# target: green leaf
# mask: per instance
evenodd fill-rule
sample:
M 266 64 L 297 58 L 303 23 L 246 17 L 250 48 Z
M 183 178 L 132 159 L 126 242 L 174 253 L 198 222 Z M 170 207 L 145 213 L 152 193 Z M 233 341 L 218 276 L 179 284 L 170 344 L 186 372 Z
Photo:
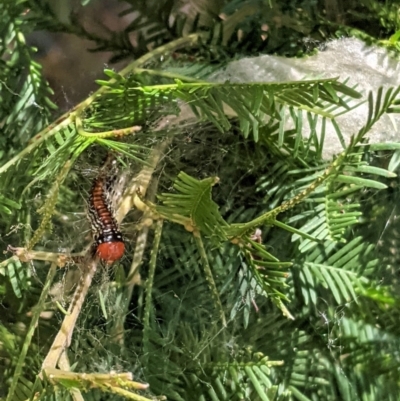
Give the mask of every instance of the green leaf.
M 7 275 L 15 295 L 18 299 L 22 297 L 22 291 L 25 287 L 24 278 L 25 280 L 25 275 L 22 270 L 25 269 L 19 260 L 15 260 L 11 259 L 8 263 L 6 269 Z
M 393 178 L 397 176 L 397 174 L 396 174 L 391 171 L 384 169 L 372 166 L 364 165 L 360 165 L 356 167 L 348 166 L 345 169 L 345 171 L 356 172 L 371 174 L 382 176 L 388 178 Z
M 343 183 L 350 184 L 378 189 L 386 189 L 388 186 L 380 182 L 369 179 L 365 179 L 358 177 L 351 176 L 345 175 L 337 175 L 339 176 L 335 177 L 335 181 Z
M 174 184 L 174 188 L 177 190 L 178 194 L 163 194 L 158 197 L 162 201 L 162 205 L 156 207 L 157 212 L 162 216 L 185 226 L 190 230 L 194 229 L 203 232 L 206 236 L 221 240 L 225 238 L 223 228 L 228 225 L 221 216 L 219 212 L 218 207 L 211 199 L 211 189 L 218 181 L 218 177 L 212 177 L 204 179 L 200 181 L 182 172 L 180 172 Z

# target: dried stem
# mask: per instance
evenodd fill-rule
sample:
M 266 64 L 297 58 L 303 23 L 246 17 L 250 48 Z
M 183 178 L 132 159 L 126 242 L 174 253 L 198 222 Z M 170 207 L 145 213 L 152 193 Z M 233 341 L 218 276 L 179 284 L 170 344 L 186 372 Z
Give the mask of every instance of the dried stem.
M 61 370 L 66 371 L 66 372 L 70 371 L 70 364 L 66 352 L 64 351 L 61 355 L 58 364 Z M 73 387 L 69 389 L 69 391 L 73 400 L 74 401 L 85 401 L 82 395 L 80 390 L 77 388 Z
M 96 388 L 124 396 L 129 399 L 136 401 L 151 401 L 147 398 L 131 392 L 130 390 L 146 390 L 149 384 L 134 382 L 130 372 L 124 373 L 110 373 L 106 374 L 102 373 L 82 373 L 70 372 L 51 368 L 47 368 L 43 370 L 46 377 L 51 383 L 62 385 L 68 382 L 68 388 L 80 388 L 84 389 L 91 388 Z M 126 390 L 123 387 L 130 389 Z
M 54 263 L 61 268 L 65 267 L 66 264 L 71 262 L 75 264 L 77 260 L 81 260 L 84 256 L 84 252 L 76 253 L 72 254 L 60 253 L 41 251 L 28 250 L 27 248 L 19 247 L 14 247 L 8 244 L 7 251 L 12 252 L 14 255 L 11 257 L 0 263 L 0 268 L 7 265 L 12 259 L 17 258 L 23 263 L 27 263 L 36 260 L 44 261 Z
M 162 142 L 158 144 L 153 148 L 147 161 L 147 165 L 143 167 L 141 171 L 133 178 L 128 185 L 128 189 L 125 194 L 116 213 L 116 219 L 119 224 L 122 221 L 128 212 L 134 207 L 136 199 L 138 198 L 138 191 L 143 197 L 146 193 L 154 172 L 157 167 L 160 160 L 163 156 L 165 150 L 172 140 L 172 137 L 169 137 Z
M 94 275 L 97 269 L 97 260 L 90 260 L 90 261 L 85 268 L 86 270 L 74 293 L 68 312 L 64 319 L 60 329 L 58 332 L 48 353 L 42 364 L 42 371 L 47 368 L 55 368 L 57 365 L 62 354 L 69 346 L 71 342 L 71 338 L 79 315 Z

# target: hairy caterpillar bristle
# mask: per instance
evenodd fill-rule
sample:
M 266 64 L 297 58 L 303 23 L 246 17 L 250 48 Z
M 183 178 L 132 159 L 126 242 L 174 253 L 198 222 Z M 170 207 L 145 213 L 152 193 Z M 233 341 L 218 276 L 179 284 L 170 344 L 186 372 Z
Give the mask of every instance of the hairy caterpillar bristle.
M 88 213 L 95 242 L 96 255 L 108 264 L 111 264 L 120 259 L 124 255 L 125 246 L 122 235 L 118 228 L 110 198 L 111 187 L 110 180 L 106 175 L 106 170 L 103 166 L 102 172 L 94 181 L 90 194 L 89 200 Z M 105 164 L 105 167 L 110 163 L 108 158 Z

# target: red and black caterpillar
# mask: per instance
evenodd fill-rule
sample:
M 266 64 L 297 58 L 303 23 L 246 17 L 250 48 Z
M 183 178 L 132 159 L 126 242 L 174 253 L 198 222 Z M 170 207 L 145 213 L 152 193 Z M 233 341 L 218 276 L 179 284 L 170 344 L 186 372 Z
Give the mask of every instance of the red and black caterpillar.
M 90 193 L 88 209 L 88 213 L 95 242 L 94 247 L 94 252 L 97 256 L 108 264 L 111 264 L 120 259 L 124 255 L 125 246 L 122 235 L 118 228 L 118 225 L 115 219 L 113 208 L 111 204 L 110 187 L 111 187 L 110 180 L 107 179 L 105 171 L 110 163 L 107 161 L 104 166 L 103 170 L 94 182 Z

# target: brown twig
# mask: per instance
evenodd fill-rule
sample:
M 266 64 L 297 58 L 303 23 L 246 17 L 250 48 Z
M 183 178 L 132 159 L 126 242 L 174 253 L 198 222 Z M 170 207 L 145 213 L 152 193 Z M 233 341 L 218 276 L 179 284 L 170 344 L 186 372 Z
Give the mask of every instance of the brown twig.
M 82 252 L 74 254 L 69 255 L 65 253 L 56 253 L 43 251 L 39 251 L 29 250 L 23 247 L 14 247 L 8 244 L 7 251 L 11 252 L 15 255 L 12 257 L 16 257 L 22 262 L 30 262 L 34 260 L 46 261 L 47 262 L 56 263 L 58 267 L 63 268 L 68 262 L 75 263 L 81 263 L 84 254 Z M 0 263 L 0 267 L 8 264 L 11 258 L 8 259 Z
M 68 357 L 65 351 L 64 349 L 64 351 L 60 356 L 58 363 L 59 367 L 65 372 L 69 372 L 70 370 L 70 365 Z M 85 401 L 82 395 L 80 390 L 77 388 L 72 387 L 69 391 L 73 400 L 74 401 Z
M 59 361 L 60 357 L 65 350 L 70 345 L 73 331 L 75 327 L 76 323 L 94 275 L 97 269 L 97 261 L 92 259 L 91 259 L 84 268 L 86 270 L 81 279 L 76 289 L 67 314 L 64 319 L 60 329 L 57 334 L 49 351 L 42 364 L 42 371 L 47 368 L 55 368 Z
M 51 383 L 62 385 L 67 382 L 69 387 L 86 389 L 89 388 L 98 388 L 112 393 L 121 395 L 129 399 L 136 401 L 150 401 L 150 399 L 139 395 L 130 391 L 145 390 L 148 388 L 148 384 L 135 382 L 133 380 L 132 374 L 129 372 L 117 373 L 84 373 L 70 372 L 51 368 L 47 368 L 43 370 L 46 377 Z
M 172 141 L 172 137 L 169 137 L 157 145 L 153 148 L 147 161 L 147 165 L 143 167 L 141 171 L 136 176 L 132 178 L 129 184 L 124 196 L 116 213 L 116 220 L 120 224 L 128 212 L 134 207 L 136 200 L 138 200 L 138 193 L 144 196 L 150 183 L 153 174 L 158 165 L 160 159 L 164 156 L 164 152 L 167 147 Z

